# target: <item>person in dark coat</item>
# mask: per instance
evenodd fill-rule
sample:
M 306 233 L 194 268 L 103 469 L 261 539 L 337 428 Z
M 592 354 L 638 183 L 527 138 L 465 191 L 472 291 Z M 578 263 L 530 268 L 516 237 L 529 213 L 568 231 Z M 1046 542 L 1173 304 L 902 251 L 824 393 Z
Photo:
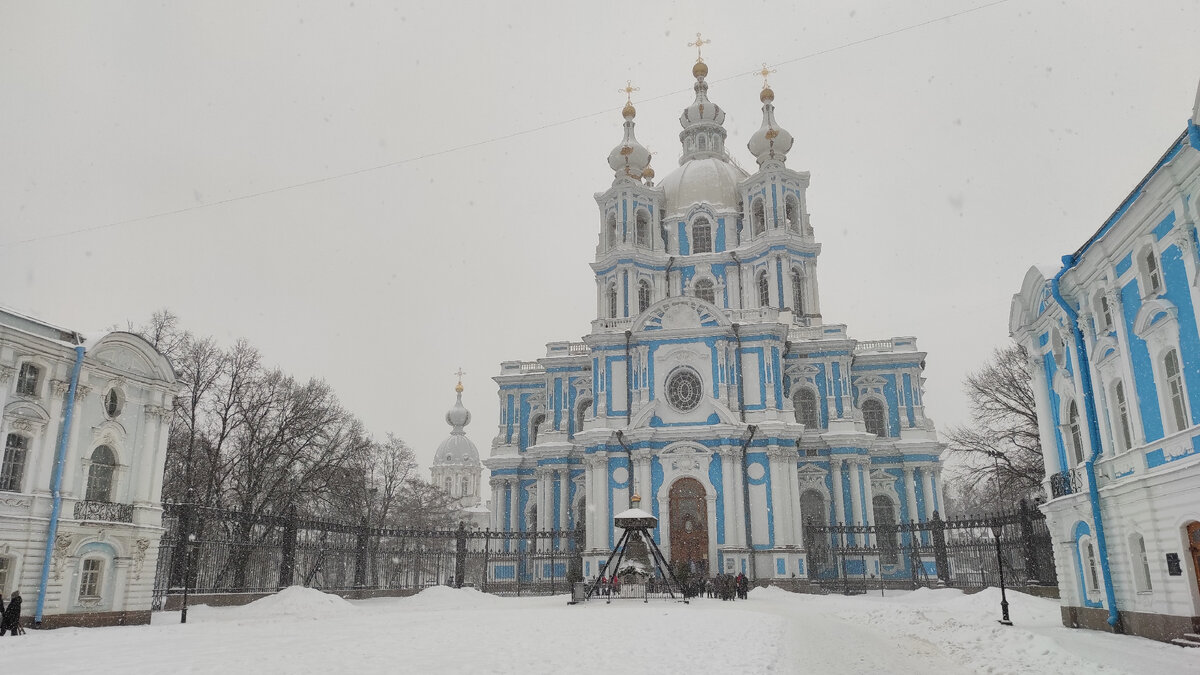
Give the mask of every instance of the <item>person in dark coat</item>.
M 736 580 L 738 599 L 748 599 L 748 578 L 745 574 L 739 573 Z
M 13 636 L 17 635 L 19 627 L 21 611 L 21 596 L 18 590 L 14 590 L 7 608 L 3 611 L 2 618 L 0 618 L 0 636 L 4 635 L 6 631 L 10 631 Z

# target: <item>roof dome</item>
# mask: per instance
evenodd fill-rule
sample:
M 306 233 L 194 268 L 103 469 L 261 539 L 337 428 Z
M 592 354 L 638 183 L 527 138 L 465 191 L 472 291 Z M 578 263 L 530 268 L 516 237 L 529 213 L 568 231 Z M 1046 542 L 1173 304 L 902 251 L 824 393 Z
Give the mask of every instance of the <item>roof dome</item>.
M 678 213 L 686 210 L 694 203 L 706 202 L 716 207 L 736 208 L 739 197 L 738 184 L 749 176 L 746 172 L 730 161 L 715 157 L 689 160 L 666 176 L 658 185 L 665 191 L 664 213 Z
M 446 414 L 445 419 L 452 427 L 451 435 L 440 444 L 435 453 L 433 465 L 458 464 L 465 464 L 478 465 L 480 462 L 478 448 L 466 437 L 464 427 L 471 421 L 471 413 L 462 405 L 462 385 L 460 381 L 456 387 L 456 403 Z
M 755 157 L 760 166 L 769 161 L 785 162 L 787 153 L 791 148 L 794 141 L 793 136 L 779 125 L 774 116 L 774 92 L 768 87 L 764 86 L 759 98 L 763 105 L 763 118 L 762 125 L 752 136 L 747 145 L 748 149 Z
M 621 143 L 614 147 L 608 158 L 608 162 L 616 180 L 626 177 L 641 179 L 643 171 L 650 163 L 651 157 L 650 151 L 637 141 L 634 132 L 636 111 L 633 105 L 627 102 L 622 111 L 624 119 L 624 137 Z

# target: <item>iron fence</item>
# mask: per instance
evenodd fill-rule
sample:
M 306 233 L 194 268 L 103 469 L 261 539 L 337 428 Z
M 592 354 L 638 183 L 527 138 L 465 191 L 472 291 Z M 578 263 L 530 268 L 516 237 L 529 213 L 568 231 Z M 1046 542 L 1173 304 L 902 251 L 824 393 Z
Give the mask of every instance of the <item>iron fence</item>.
M 568 580 L 581 578 L 578 539 L 576 531 L 504 532 L 439 529 L 398 529 L 274 514 L 251 515 L 236 511 L 194 505 L 167 504 L 163 520 L 165 531 L 161 542 L 155 580 L 155 608 L 163 608 L 167 595 L 183 593 L 185 585 L 191 593 L 268 593 L 296 584 L 327 591 L 413 589 L 437 585 L 468 586 L 499 595 L 540 595 L 568 592 Z
M 1043 514 L 1023 501 L 1016 511 L 942 520 L 936 510 L 929 521 L 870 526 L 806 524 L 805 528 L 809 580 L 829 590 L 847 593 L 863 592 L 884 586 L 937 584 L 965 588 L 976 588 L 999 585 L 1001 563 L 1007 585 L 1015 586 L 1057 586 L 1051 537 Z

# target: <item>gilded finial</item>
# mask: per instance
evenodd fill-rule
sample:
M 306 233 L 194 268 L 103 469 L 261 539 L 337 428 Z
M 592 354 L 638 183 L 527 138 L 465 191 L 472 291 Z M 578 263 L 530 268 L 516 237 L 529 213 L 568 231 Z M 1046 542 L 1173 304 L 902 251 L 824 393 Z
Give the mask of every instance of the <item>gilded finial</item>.
M 466 373 L 460 368 L 455 373 L 458 378 L 458 382 L 455 388 L 456 393 L 461 394 L 464 389 L 462 383 L 462 378 Z
M 763 89 L 769 88 L 768 81 L 768 75 L 778 72 L 774 69 L 769 69 L 767 63 L 762 63 L 762 69 L 753 73 L 762 77 L 763 79 Z
M 698 63 L 703 62 L 702 54 L 701 52 L 703 45 L 711 43 L 711 40 L 706 39 L 702 39 L 701 32 L 696 32 L 696 42 L 687 43 L 689 47 L 696 47 L 698 55 L 697 60 Z
M 632 104 L 631 96 L 633 92 L 640 91 L 640 87 L 634 87 L 629 79 L 627 83 L 626 87 L 619 89 L 618 92 L 625 93 L 627 97 L 627 101 L 622 111 L 623 117 L 630 118 L 634 117 L 636 114 L 636 110 Z

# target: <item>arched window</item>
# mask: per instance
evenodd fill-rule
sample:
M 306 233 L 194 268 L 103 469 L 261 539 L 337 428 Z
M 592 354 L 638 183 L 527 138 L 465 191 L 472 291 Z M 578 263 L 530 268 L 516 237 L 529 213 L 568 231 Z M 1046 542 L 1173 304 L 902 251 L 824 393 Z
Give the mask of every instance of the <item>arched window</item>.
M 16 393 L 22 395 L 33 396 L 37 395 L 41 369 L 32 363 L 23 363 L 20 369 L 17 381 Z
M 707 279 L 702 279 L 695 282 L 693 289 L 695 297 L 710 303 L 715 303 L 715 290 L 712 281 Z
M 803 493 L 800 501 L 801 513 L 805 523 L 823 526 L 828 524 L 828 516 L 826 512 L 824 498 L 822 494 L 815 490 L 808 490 Z
M 695 222 L 692 229 L 692 253 L 709 253 L 713 251 L 711 226 L 708 220 L 704 218 L 698 218 Z
M 444 489 L 448 496 L 451 493 L 452 487 L 451 477 L 446 477 L 444 480 Z
M 105 397 L 105 413 L 110 418 L 115 418 L 120 414 L 122 406 L 122 401 L 117 389 L 113 388 L 108 391 Z
M 1096 307 L 1100 323 L 1100 329 L 1104 331 L 1111 330 L 1113 325 L 1112 310 L 1107 294 L 1102 290 L 1097 294 Z
M 799 386 L 793 395 L 794 412 L 796 422 L 803 424 L 808 429 L 815 429 L 820 428 L 820 420 L 816 392 L 805 386 Z
M 763 202 L 761 198 L 757 198 L 752 201 L 751 211 L 752 233 L 756 236 L 765 233 L 765 222 Z
M 707 151 L 707 140 L 704 135 L 700 135 L 697 140 L 698 146 L 698 151 Z
M 539 428 L 545 421 L 545 414 L 538 414 L 533 417 L 530 424 L 529 442 L 529 446 L 537 445 Z
M 1134 572 L 1136 590 L 1143 593 L 1152 591 L 1152 585 L 1149 562 L 1144 539 L 1139 533 L 1133 533 L 1130 538 L 1130 551 L 1132 559 L 1132 564 L 1131 568 Z
M 618 239 L 617 220 L 615 214 L 609 214 L 607 221 L 606 236 L 607 234 L 607 249 L 611 249 L 617 246 Z
M 79 598 L 93 600 L 101 597 L 102 585 L 102 575 L 105 561 L 101 558 L 91 557 L 83 559 L 80 571 L 80 577 Z
M 5 449 L 2 462 L 0 466 L 0 491 L 21 492 L 24 468 L 28 447 L 28 438 L 19 434 L 11 433 L 6 436 Z
M 1117 408 L 1118 426 L 1120 427 L 1122 444 L 1121 449 L 1126 450 L 1132 447 L 1132 437 L 1129 418 L 1128 406 L 1122 381 L 1116 383 L 1114 390 Z
M 114 474 L 116 465 L 116 458 L 111 448 L 105 444 L 94 449 L 91 458 L 86 489 L 85 500 L 104 502 L 110 501 Z
M 1084 450 L 1079 420 L 1078 409 L 1075 401 L 1071 401 L 1068 411 L 1068 426 L 1071 439 L 1071 443 L 1076 465 L 1082 464 L 1084 460 Z
M 861 408 L 867 433 L 872 433 L 878 436 L 884 437 L 888 436 L 885 410 L 883 405 L 878 399 L 869 399 L 863 402 Z
M 789 195 L 785 200 L 785 216 L 787 224 L 787 228 L 791 231 L 800 232 L 800 214 L 798 201 L 793 195 Z
M 897 521 L 895 508 L 890 498 L 880 495 L 873 497 L 873 510 L 877 539 L 877 544 L 880 550 L 881 561 L 885 564 L 896 564 L 898 560 Z
M 1152 248 L 1146 252 L 1144 260 L 1146 273 L 1150 292 L 1156 294 L 1162 292 L 1162 278 L 1156 255 Z
M 592 399 L 587 399 L 579 404 L 577 415 L 575 430 L 577 433 L 583 430 L 585 421 L 590 413 L 592 403 Z
M 1080 543 L 1086 587 L 1089 594 L 1096 593 L 1100 591 L 1100 584 L 1097 560 L 1094 546 L 1090 538 L 1081 539 Z
M 651 291 L 650 284 L 645 279 L 638 282 L 638 291 L 639 313 L 644 312 L 651 305 Z
M 757 277 L 757 285 L 759 304 L 762 307 L 769 307 L 770 305 L 769 283 L 766 271 L 760 271 Z
M 611 318 L 617 318 L 617 290 L 615 282 L 611 282 L 606 293 L 607 309 L 607 315 Z
M 651 247 L 652 242 L 649 222 L 646 212 L 639 210 L 636 216 L 636 241 L 638 246 L 647 248 Z
M 804 291 L 804 279 L 799 270 L 793 269 L 791 273 L 791 279 L 793 302 L 793 310 L 798 315 L 804 315 L 804 303 L 803 299 Z
M 469 480 L 467 477 L 463 477 L 461 480 L 460 496 L 465 496 L 470 493 L 469 484 Z
M 1173 418 L 1175 424 L 1174 431 L 1180 431 L 1187 428 L 1188 424 L 1182 374 L 1177 351 L 1173 349 L 1165 354 L 1163 361 L 1166 378 L 1167 393 Z

